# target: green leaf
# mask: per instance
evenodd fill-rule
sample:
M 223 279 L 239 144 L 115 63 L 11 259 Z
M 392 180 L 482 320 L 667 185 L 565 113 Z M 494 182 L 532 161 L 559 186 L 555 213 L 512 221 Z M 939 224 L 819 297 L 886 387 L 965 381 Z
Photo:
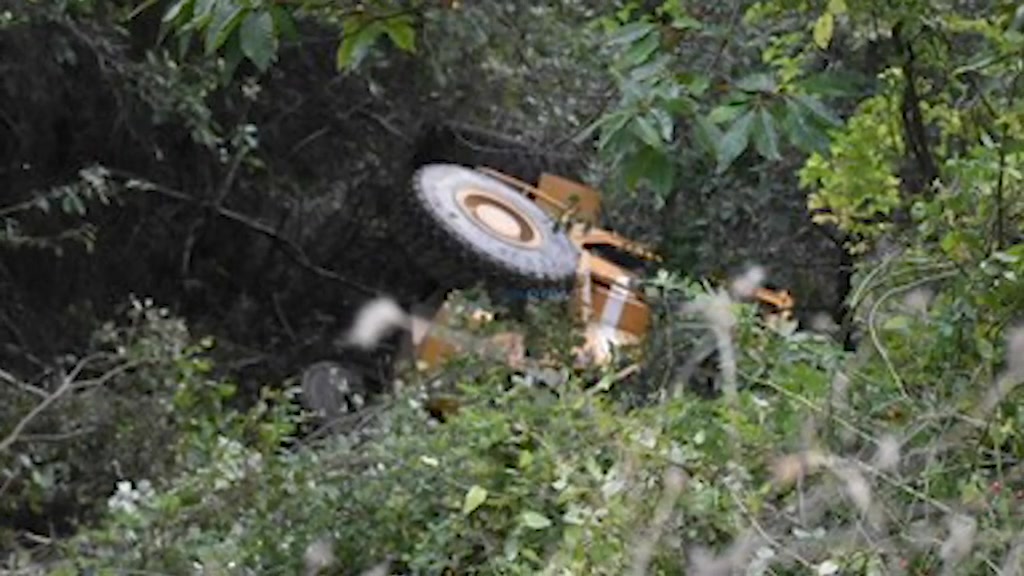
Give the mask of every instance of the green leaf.
M 739 117 L 747 107 L 746 105 L 739 105 L 731 104 L 729 105 L 722 105 L 717 107 L 710 112 L 708 116 L 708 120 L 716 125 L 725 123 L 733 120 Z
M 674 59 L 666 54 L 662 54 L 649 62 L 645 63 L 630 70 L 628 79 L 635 83 L 644 82 L 652 78 L 662 76 L 666 71 Z
M 626 111 L 620 110 L 606 116 L 599 121 L 600 135 L 598 144 L 599 150 L 606 150 L 612 139 L 624 129 L 631 119 L 631 115 Z
M 217 4 L 218 0 L 195 0 L 193 15 L 193 20 L 204 18 L 212 14 L 214 9 Z
M 299 36 L 294 20 L 290 13 L 279 5 L 275 4 L 270 7 L 270 11 L 274 21 L 275 29 L 279 31 L 280 35 L 285 39 L 291 41 L 296 40 Z
M 648 116 L 637 116 L 630 126 L 633 133 L 639 137 L 644 143 L 653 148 L 658 149 L 663 146 L 663 142 L 653 120 Z
M 184 9 L 189 8 L 193 5 L 194 0 L 179 0 L 169 8 L 164 14 L 162 18 L 162 22 L 167 23 L 173 22 L 180 16 L 187 13 Z
M 679 82 L 684 85 L 691 94 L 695 96 L 702 96 L 710 87 L 711 80 L 707 75 L 701 74 L 682 74 L 678 79 Z
M 680 16 L 673 18 L 670 26 L 677 30 L 701 30 L 705 27 L 702 22 L 690 16 Z
M 752 133 L 755 147 L 760 155 L 764 158 L 775 161 L 782 159 L 779 150 L 778 134 L 775 125 L 775 120 L 767 108 L 760 108 L 757 114 Z
M 384 33 L 388 35 L 393 44 L 401 50 L 410 53 L 414 53 L 416 49 L 415 40 L 415 32 L 412 25 L 412 19 L 407 17 L 394 18 L 387 20 L 384 24 Z
M 239 46 L 242 53 L 262 71 L 267 70 L 277 51 L 277 39 L 274 33 L 274 25 L 273 18 L 269 12 L 249 13 L 241 25 L 239 32 Z
M 816 98 L 805 94 L 799 94 L 794 97 L 798 104 L 809 111 L 818 120 L 834 127 L 840 126 L 843 122 L 838 117 Z
M 890 318 L 883 323 L 882 329 L 888 331 L 902 331 L 908 329 L 910 326 L 910 320 L 907 316 L 897 315 Z
M 640 41 L 635 44 L 625 53 L 620 62 L 620 64 L 626 67 L 635 67 L 640 65 L 647 61 L 652 54 L 661 46 L 660 34 L 649 34 Z
M 956 77 L 969 72 L 974 72 L 986 68 L 1000 59 L 997 56 L 992 54 L 984 53 L 978 56 L 977 56 L 966 64 L 957 68 L 952 72 L 952 76 Z
M 675 129 L 675 122 L 672 116 L 667 110 L 660 108 L 653 108 L 650 115 L 656 120 L 658 125 L 660 138 L 662 142 L 672 142 Z
M 465 496 L 462 511 L 463 515 L 468 515 L 481 506 L 488 496 L 488 491 L 484 488 L 478 485 L 473 485 L 467 492 Z
M 236 28 L 247 10 L 241 6 L 222 1 L 218 5 L 210 24 L 206 31 L 205 42 L 205 50 L 207 55 L 211 55 L 222 46 L 229 36 Z
M 240 35 L 236 34 L 229 37 L 223 48 L 225 63 L 225 68 L 223 72 L 224 78 L 229 81 L 234 75 L 237 68 L 245 56 L 244 55 L 240 46 Z
M 813 32 L 813 38 L 816 45 L 822 50 L 827 49 L 832 39 L 834 31 L 834 15 L 830 12 L 824 12 L 817 20 L 814 25 Z
M 805 109 L 798 106 L 794 100 L 786 98 L 786 114 L 784 122 L 785 130 L 791 142 L 805 152 L 815 152 L 823 154 L 827 153 L 829 141 L 827 135 L 807 118 Z
M 747 76 L 737 81 L 734 85 L 739 89 L 748 92 L 774 93 L 777 89 L 777 85 L 774 79 L 770 74 L 760 73 L 755 73 Z
M 755 113 L 751 108 L 732 124 L 717 145 L 717 156 L 718 164 L 715 172 L 720 174 L 730 167 L 748 146 Z
M 696 108 L 696 104 L 695 100 L 686 96 L 670 99 L 663 102 L 664 112 L 680 117 L 689 116 L 695 112 Z M 670 137 L 665 140 L 671 140 Z
M 813 74 L 795 83 L 798 88 L 805 92 L 825 96 L 849 96 L 859 91 L 864 87 L 865 79 L 861 76 L 851 72 L 826 71 Z
M 357 15 L 346 19 L 343 24 L 343 39 L 339 46 L 336 57 L 336 63 L 339 70 L 353 70 L 359 65 L 384 31 L 379 22 L 374 21 L 366 22 Z
M 621 27 L 613 34 L 608 38 L 607 43 L 612 46 L 626 44 L 630 44 L 649 34 L 655 28 L 653 24 L 646 22 L 634 22 Z
M 666 197 L 671 193 L 675 180 L 675 165 L 671 158 L 661 150 L 649 147 L 643 147 L 640 151 L 627 157 L 624 163 L 622 172 L 627 187 L 634 188 L 644 181 L 649 184 L 657 196 Z
M 838 15 L 845 14 L 848 9 L 845 0 L 829 0 L 828 6 L 827 10 L 834 15 Z
M 545 516 L 537 512 L 531 511 L 524 511 L 521 517 L 523 525 L 531 529 L 539 530 L 552 526 L 552 521 Z
M 655 194 L 662 198 L 666 198 L 673 192 L 675 181 L 675 174 L 676 170 L 675 165 L 667 155 L 657 152 L 652 158 L 647 174 L 647 178 L 651 185 Z
M 704 116 L 697 116 L 693 128 L 694 137 L 703 148 L 709 153 L 713 154 L 717 153 L 717 146 L 723 137 L 722 131 L 708 118 Z
M 63 197 L 61 204 L 62 210 L 67 214 L 76 214 L 81 216 L 86 214 L 86 206 L 78 194 L 70 191 Z

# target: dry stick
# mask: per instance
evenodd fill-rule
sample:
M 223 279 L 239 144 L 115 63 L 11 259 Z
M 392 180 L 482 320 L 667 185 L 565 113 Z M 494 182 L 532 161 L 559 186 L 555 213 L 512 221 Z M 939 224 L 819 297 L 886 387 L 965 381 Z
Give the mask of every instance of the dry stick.
M 102 356 L 98 354 L 87 357 L 78 362 L 71 372 L 64 376 L 61 384 L 54 392 L 49 394 L 16 424 L 12 430 L 0 443 L 0 453 L 7 452 L 18 439 L 31 422 L 68 392 L 72 391 L 78 383 L 75 379 L 88 363 Z
M 755 532 L 767 543 L 807 568 L 814 569 L 813 563 L 798 553 L 783 546 L 781 542 L 769 534 L 735 492 L 730 491 L 730 495 L 737 506 L 747 518 Z
M 899 388 L 901 395 L 908 396 L 905 386 L 890 358 L 886 349 L 881 343 L 878 333 L 876 319 L 878 311 L 883 304 L 896 295 L 910 291 L 922 285 L 948 278 L 953 276 L 957 273 L 950 271 L 946 271 L 895 287 L 884 293 L 873 305 L 869 313 L 868 324 L 872 342 L 876 350 L 879 354 L 891 376 Z
M 47 391 L 39 387 L 23 381 L 2 369 L 0 369 L 0 380 L 4 381 L 24 392 L 29 393 L 41 398 L 46 398 L 49 394 Z

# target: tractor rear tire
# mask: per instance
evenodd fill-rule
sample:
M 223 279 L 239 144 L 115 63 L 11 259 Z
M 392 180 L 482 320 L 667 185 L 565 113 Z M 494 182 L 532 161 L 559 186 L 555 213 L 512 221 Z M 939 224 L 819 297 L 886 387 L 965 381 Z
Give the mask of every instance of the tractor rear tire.
M 411 255 L 427 273 L 447 288 L 466 288 L 481 283 L 490 289 L 546 289 L 569 290 L 574 284 L 580 253 L 566 233 L 555 229 L 555 220 L 523 194 L 502 182 L 479 171 L 455 164 L 429 164 L 414 172 L 411 192 L 398 198 L 396 219 L 397 231 Z

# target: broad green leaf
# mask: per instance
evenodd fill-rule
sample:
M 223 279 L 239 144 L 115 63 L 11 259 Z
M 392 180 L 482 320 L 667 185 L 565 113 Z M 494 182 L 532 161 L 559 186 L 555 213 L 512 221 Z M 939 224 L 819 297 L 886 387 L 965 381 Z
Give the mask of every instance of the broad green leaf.
M 670 26 L 677 30 L 701 30 L 705 27 L 702 22 L 690 16 L 681 16 L 673 18 Z
M 816 119 L 829 125 L 835 127 L 839 126 L 843 123 L 838 117 L 816 98 L 805 94 L 799 94 L 794 97 L 797 103 L 804 108 L 811 112 Z
M 239 5 L 222 0 L 218 5 L 213 17 L 206 31 L 205 42 L 205 50 L 207 55 L 212 54 L 222 46 L 229 36 L 237 27 L 247 10 Z
M 279 5 L 275 4 L 270 7 L 270 12 L 274 21 L 275 29 L 279 31 L 281 37 L 287 40 L 296 40 L 299 36 L 294 20 L 291 14 Z
M 637 152 L 625 156 L 622 162 L 622 176 L 626 187 L 632 190 L 639 186 L 649 173 L 654 149 L 644 146 Z
M 657 149 L 663 147 L 663 142 L 653 121 L 650 116 L 637 116 L 630 125 L 632 132 L 640 138 L 644 143 L 653 148 Z
M 474 485 L 466 493 L 462 509 L 462 513 L 465 515 L 471 514 L 475 510 L 481 506 L 488 496 L 488 491 L 484 488 L 478 485 Z
M 239 46 L 243 54 L 261 71 L 265 71 L 272 61 L 277 51 L 277 39 L 274 33 L 274 25 L 273 18 L 269 12 L 249 13 L 241 24 L 239 32 Z
M 183 32 L 180 32 L 177 38 L 177 58 L 183 61 L 192 43 L 193 33 L 187 30 Z
M 784 122 L 785 130 L 790 141 L 804 152 L 815 152 L 823 154 L 827 153 L 829 140 L 825 133 L 808 119 L 804 108 L 798 106 L 794 100 L 786 98 L 786 114 Z
M 955 69 L 951 74 L 955 77 L 970 72 L 977 71 L 986 68 L 995 62 L 1000 61 L 998 57 L 992 54 L 983 54 L 976 57 L 966 64 Z
M 739 89 L 748 92 L 760 92 L 771 93 L 777 91 L 777 84 L 770 74 L 762 73 L 757 73 L 746 76 L 737 81 L 734 85 Z
M 620 64 L 626 67 L 635 67 L 640 65 L 647 61 L 652 54 L 657 51 L 661 44 L 660 34 L 653 33 L 646 36 L 641 40 L 633 45 L 622 57 Z
M 629 72 L 629 78 L 632 82 L 637 83 L 646 81 L 650 79 L 664 74 L 674 59 L 666 54 L 661 54 L 653 60 L 642 65 L 634 68 Z
M 771 160 L 778 160 L 782 158 L 779 149 L 778 134 L 776 130 L 775 121 L 772 115 L 767 108 L 763 108 L 758 109 L 752 132 L 755 147 L 760 155 L 765 158 Z
M 537 512 L 531 511 L 524 511 L 521 517 L 523 525 L 531 529 L 540 530 L 552 526 L 552 521 L 545 516 Z
M 736 120 L 724 135 L 717 145 L 717 159 L 718 163 L 716 171 L 720 174 L 730 167 L 748 146 L 755 113 L 754 109 L 750 109 Z
M 704 116 L 696 116 L 693 128 L 694 137 L 707 153 L 713 154 L 717 154 L 717 146 L 723 137 L 723 132 L 711 120 Z
M 411 53 L 416 51 L 415 38 L 415 32 L 413 28 L 411 18 L 407 17 L 393 18 L 385 21 L 383 25 L 385 35 L 386 33 L 394 45 L 403 51 Z
M 865 83 L 864 77 L 848 72 L 826 71 L 810 75 L 794 84 L 804 92 L 826 96 L 848 96 L 860 91 Z
M 712 110 L 707 117 L 709 121 L 715 124 L 723 124 L 731 121 L 739 117 L 747 107 L 744 105 L 721 105 Z
M 907 316 L 897 315 L 890 318 L 883 323 L 882 329 L 888 331 L 900 331 L 908 329 L 910 326 L 910 321 Z
M 603 150 L 607 149 L 609 143 L 629 122 L 631 118 L 631 114 L 626 111 L 620 110 L 604 117 L 597 124 L 600 128 L 600 136 L 598 144 L 599 149 Z
M 813 32 L 813 38 L 816 45 L 822 50 L 827 49 L 832 39 L 834 31 L 834 15 L 830 12 L 824 12 L 817 20 L 814 25 Z
M 693 98 L 685 96 L 664 101 L 662 104 L 666 116 L 686 117 L 691 116 L 695 112 L 697 105 Z M 671 140 L 671 137 L 666 137 L 666 141 Z
M 610 45 L 630 44 L 649 34 L 656 27 L 652 24 L 647 22 L 634 22 L 621 27 L 612 34 L 606 42 Z
M 658 197 L 664 198 L 670 194 L 673 188 L 675 180 L 675 164 L 664 152 L 659 149 L 644 147 L 637 153 L 629 156 L 625 161 L 622 171 L 626 185 L 631 189 L 637 187 L 641 182 L 646 181 Z
M 379 23 L 374 21 L 366 22 L 360 17 L 351 17 L 346 19 L 343 25 L 343 39 L 339 46 L 336 57 L 336 63 L 339 70 L 352 70 L 358 66 L 377 40 L 384 32 Z
M 68 192 L 63 198 L 61 203 L 62 209 L 66 214 L 70 214 L 85 215 L 87 210 L 85 205 L 79 195 L 73 192 Z
M 217 4 L 218 0 L 195 0 L 193 15 L 193 19 L 203 18 L 209 16 L 213 13 L 214 8 Z M 231 1 L 229 0 L 219 0 L 221 2 Z
M 829 0 L 827 11 L 834 15 L 839 15 L 847 13 L 847 5 L 845 0 Z
M 704 94 L 710 86 L 710 79 L 707 75 L 701 74 L 685 74 L 679 76 L 678 81 L 683 84 L 690 93 L 695 96 L 699 96 Z
M 658 197 L 667 198 L 673 191 L 675 182 L 676 168 L 675 163 L 664 153 L 656 152 L 651 161 L 648 169 L 647 178 L 654 192 Z
M 180 16 L 187 13 L 185 8 L 191 8 L 193 4 L 194 0 L 179 0 L 169 8 L 162 17 L 162 22 L 167 23 L 173 22 Z
M 653 108 L 650 114 L 657 122 L 660 138 L 662 142 L 671 142 L 674 136 L 675 124 L 673 117 L 669 112 L 661 108 Z
M 233 77 L 238 66 L 245 57 L 240 46 L 240 39 L 238 34 L 229 37 L 228 41 L 224 44 L 224 54 L 225 64 L 224 77 L 229 80 Z

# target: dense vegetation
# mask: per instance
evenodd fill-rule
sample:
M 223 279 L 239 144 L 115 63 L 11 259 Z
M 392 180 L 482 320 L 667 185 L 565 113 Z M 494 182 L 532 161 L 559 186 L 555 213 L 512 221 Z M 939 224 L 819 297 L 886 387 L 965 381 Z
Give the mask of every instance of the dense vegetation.
M 1024 8 L 1010 1 L 863 0 L 473 2 L 409 0 L 144 0 L 12 0 L 0 5 L 0 453 L 0 570 L 13 574 L 803 574 L 1024 574 L 1024 420 L 1017 388 L 1024 379 L 1024 145 Z M 394 367 L 394 338 L 367 352 L 336 344 L 365 302 L 383 294 L 409 307 L 440 288 L 393 239 L 389 214 L 417 164 L 439 158 L 486 162 L 527 179 L 546 169 L 584 179 L 605 192 L 610 227 L 658 246 L 666 261 L 645 287 L 659 314 L 636 375 L 608 370 L 527 376 L 484 356 L 460 358 L 436 382 Z M 328 356 L 382 374 L 371 402 L 324 433 L 295 400 L 301 369 Z M 771 281 L 795 292 L 800 325 L 768 321 L 735 294 L 750 291 L 750 265 L 764 265 Z M 569 358 L 570 331 L 557 302 L 538 302 L 527 311 L 532 347 Z M 459 400 L 460 410 L 440 424 L 422 405 L 438 386 Z M 722 394 L 697 395 L 688 384 L 701 376 Z

